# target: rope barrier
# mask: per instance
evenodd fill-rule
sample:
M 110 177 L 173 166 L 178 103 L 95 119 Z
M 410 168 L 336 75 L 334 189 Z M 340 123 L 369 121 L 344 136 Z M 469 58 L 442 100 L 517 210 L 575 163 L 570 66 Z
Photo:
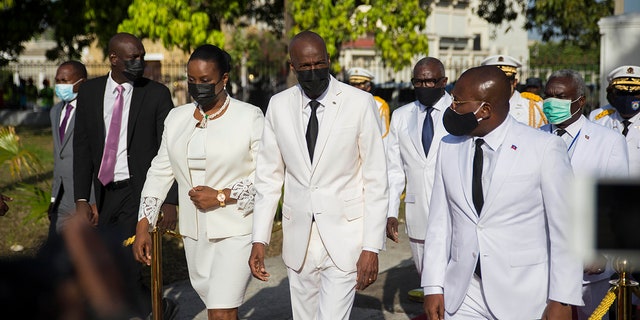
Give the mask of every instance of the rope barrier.
M 618 290 L 618 286 L 614 286 L 610 288 L 605 296 L 589 318 L 587 320 L 601 320 L 608 311 L 616 298 L 616 291 Z

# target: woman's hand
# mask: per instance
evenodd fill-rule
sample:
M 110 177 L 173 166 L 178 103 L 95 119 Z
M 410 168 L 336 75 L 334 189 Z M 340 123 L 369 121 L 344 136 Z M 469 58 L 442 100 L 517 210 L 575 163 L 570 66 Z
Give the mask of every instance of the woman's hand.
M 196 186 L 191 189 L 188 194 L 192 202 L 193 202 L 197 209 L 204 211 L 215 208 L 219 207 L 219 202 L 216 197 L 218 193 L 215 189 L 207 186 Z

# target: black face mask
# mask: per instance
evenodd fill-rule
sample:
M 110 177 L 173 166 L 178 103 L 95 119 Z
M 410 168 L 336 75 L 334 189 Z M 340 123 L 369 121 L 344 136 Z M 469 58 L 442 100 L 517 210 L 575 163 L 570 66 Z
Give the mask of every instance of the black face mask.
M 123 60 L 125 67 L 123 71 L 123 75 L 129 80 L 134 82 L 142 77 L 144 72 L 145 66 L 145 62 L 141 59 L 135 59 L 131 60 Z
M 481 119 L 476 119 L 475 114 L 480 108 L 479 108 L 474 112 L 470 112 L 463 114 L 459 114 L 450 108 L 447 108 L 443 115 L 443 124 L 446 130 L 451 134 L 455 136 L 462 136 L 469 135 L 474 129 L 478 127 L 478 124 Z
M 314 99 L 319 97 L 328 87 L 330 79 L 329 68 L 325 68 L 313 69 L 308 70 L 296 71 L 298 81 L 304 92 L 309 98 Z
M 216 101 L 219 94 L 224 88 L 216 94 L 215 89 L 216 84 L 202 83 L 203 84 L 188 83 L 188 91 L 191 96 L 199 105 L 205 107 L 209 107 Z
M 633 116 L 640 111 L 640 98 L 632 95 L 616 95 L 615 97 L 611 97 L 609 101 L 614 108 L 623 116 Z
M 417 87 L 414 89 L 416 98 L 421 104 L 427 107 L 432 107 L 444 94 L 444 88 L 439 88 L 435 87 L 431 88 L 427 87 Z

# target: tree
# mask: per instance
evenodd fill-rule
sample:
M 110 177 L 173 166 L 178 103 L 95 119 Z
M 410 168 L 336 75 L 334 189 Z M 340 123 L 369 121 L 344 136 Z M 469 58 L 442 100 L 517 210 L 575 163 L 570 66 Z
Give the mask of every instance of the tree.
M 44 0 L 23 0 L 19 1 L 3 0 L 0 4 L 0 22 L 0 55 L 0 66 L 6 65 L 10 61 L 23 52 L 24 48 L 23 43 L 29 40 L 35 35 L 37 35 L 44 31 L 46 27 L 46 14 L 49 9 L 50 1 Z
M 536 30 L 542 37 L 543 41 L 560 40 L 564 43 L 576 45 L 584 49 L 594 49 L 598 47 L 600 36 L 597 23 L 600 18 L 613 14 L 614 0 L 481 0 L 476 11 L 479 16 L 492 24 L 511 23 L 521 14 L 527 17 L 524 27 L 528 30 Z
M 426 35 L 420 31 L 425 29 L 425 24 L 428 13 L 428 6 L 424 1 L 414 0 L 365 0 L 361 1 L 351 0 L 291 0 L 289 10 L 293 18 L 292 35 L 304 30 L 311 30 L 322 36 L 327 44 L 327 48 L 335 69 L 339 69 L 338 60 L 342 44 L 367 34 L 375 34 L 375 46 L 381 54 L 383 61 L 397 70 L 412 64 L 415 55 L 428 53 L 428 41 Z

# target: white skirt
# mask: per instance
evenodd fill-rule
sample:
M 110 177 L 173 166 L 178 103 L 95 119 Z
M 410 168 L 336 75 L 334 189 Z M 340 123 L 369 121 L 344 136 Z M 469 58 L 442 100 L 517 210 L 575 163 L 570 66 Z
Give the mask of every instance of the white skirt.
M 206 234 L 206 214 L 215 214 L 215 212 L 204 213 L 198 212 L 198 241 L 187 237 L 183 238 L 185 252 L 191 284 L 205 304 L 207 309 L 225 309 L 238 307 L 243 303 L 245 292 L 251 278 L 251 274 L 248 262 L 251 250 L 251 234 L 218 239 L 209 239 Z

